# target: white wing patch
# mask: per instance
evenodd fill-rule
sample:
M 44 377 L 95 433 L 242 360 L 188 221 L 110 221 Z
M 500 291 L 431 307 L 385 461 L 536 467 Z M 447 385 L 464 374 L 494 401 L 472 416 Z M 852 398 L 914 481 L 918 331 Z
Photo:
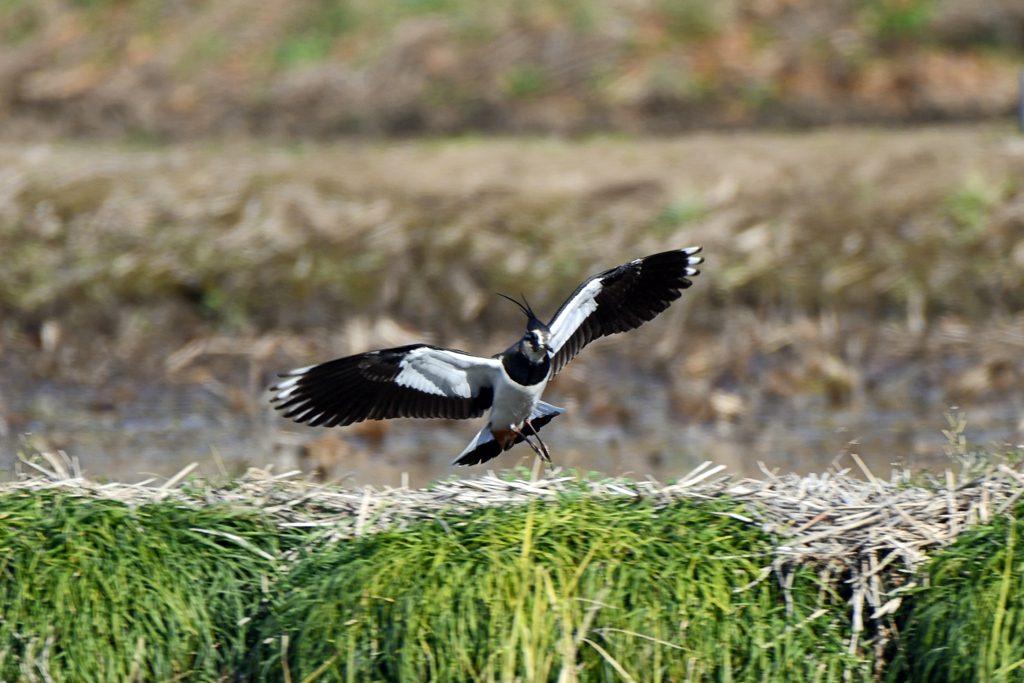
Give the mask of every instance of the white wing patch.
M 490 359 L 431 348 L 420 348 L 412 351 L 399 363 L 401 370 L 394 380 L 397 384 L 427 393 L 453 398 L 471 398 L 483 379 L 484 374 L 489 375 L 499 363 Z
M 297 384 L 302 378 L 305 373 L 316 366 L 311 365 L 293 370 L 287 373 L 288 378 L 275 385 L 272 389 L 277 392 L 274 400 L 279 401 L 283 401 L 292 395 L 298 388 Z
M 587 318 L 598 306 L 595 298 L 603 289 L 602 280 L 595 278 L 570 300 L 561 313 L 550 325 L 551 337 L 549 345 L 555 355 Z
M 286 380 L 280 383 L 279 386 L 289 386 L 293 385 L 298 381 L 300 377 L 310 370 L 316 367 L 319 364 L 314 364 L 294 369 L 285 374 L 292 379 Z

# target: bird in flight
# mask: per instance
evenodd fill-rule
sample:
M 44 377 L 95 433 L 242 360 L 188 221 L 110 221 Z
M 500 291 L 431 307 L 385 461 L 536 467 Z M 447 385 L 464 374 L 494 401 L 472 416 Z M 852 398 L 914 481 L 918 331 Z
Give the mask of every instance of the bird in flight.
M 417 344 L 368 352 L 292 370 L 271 388 L 274 406 L 296 422 L 325 427 L 346 426 L 368 419 L 377 420 L 401 417 L 461 419 L 476 418 L 491 410 L 485 425 L 452 464 L 475 465 L 489 461 L 523 440 L 550 466 L 550 451 L 539 436 L 539 430 L 564 410 L 540 400 L 546 385 L 588 343 L 603 336 L 635 329 L 668 308 L 700 271 L 693 267 L 702 262 L 699 246 L 644 256 L 586 279 L 545 325 L 528 306 L 511 299 L 527 316 L 527 329 L 521 340 L 491 358 L 425 344 Z

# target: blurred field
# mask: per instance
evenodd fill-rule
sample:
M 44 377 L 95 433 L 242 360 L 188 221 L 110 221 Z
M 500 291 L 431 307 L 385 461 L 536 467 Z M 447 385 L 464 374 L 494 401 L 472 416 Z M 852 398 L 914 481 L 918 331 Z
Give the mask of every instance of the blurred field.
M 391 483 L 405 470 L 420 482 L 434 478 L 475 426 L 400 421 L 329 433 L 308 429 L 283 434 L 260 393 L 278 371 L 369 348 L 425 340 L 489 354 L 504 348 L 521 332 L 518 314 L 493 294 L 524 292 L 536 309 L 548 316 L 585 276 L 640 255 L 695 244 L 704 244 L 707 264 L 695 285 L 668 313 L 638 332 L 595 344 L 551 384 L 551 399 L 571 409 L 550 431 L 564 435 L 562 463 L 609 471 L 649 471 L 662 479 L 708 455 L 750 472 L 758 458 L 799 472 L 817 468 L 858 438 L 861 453 L 882 471 L 897 457 L 922 464 L 940 454 L 942 414 L 952 404 L 968 411 L 974 439 L 1020 440 L 1024 417 L 1024 142 L 1006 127 L 940 127 L 897 131 L 843 129 L 807 134 L 706 134 L 674 139 L 503 140 L 465 139 L 387 143 L 173 146 L 5 145 L 0 150 L 0 233 L 6 260 L 0 275 L 0 421 L 11 454 L 21 432 L 32 431 L 54 446 L 111 459 L 85 465 L 95 472 L 177 471 L 183 458 L 208 460 L 210 445 L 221 450 L 230 469 L 279 454 L 327 474 L 353 471 Z
M 1017 97 L 1017 74 L 1024 56 L 1024 9 L 1017 0 L 558 0 L 307 0 L 277 4 L 251 0 L 158 2 L 153 0 L 7 0 L 0 5 L 0 134 L 6 140 L 94 137 L 181 140 L 263 137 L 335 139 L 339 134 L 402 135 L 476 131 L 509 133 L 621 131 L 666 133 L 710 128 L 982 120 L 1010 116 Z

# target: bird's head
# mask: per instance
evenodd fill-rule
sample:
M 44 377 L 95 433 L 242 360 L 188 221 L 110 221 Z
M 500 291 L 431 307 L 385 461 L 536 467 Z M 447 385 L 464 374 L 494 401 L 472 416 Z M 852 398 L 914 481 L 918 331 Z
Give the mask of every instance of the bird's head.
M 522 351 L 532 363 L 538 363 L 542 362 L 551 355 L 551 349 L 549 345 L 551 337 L 551 334 L 547 326 L 535 319 L 530 321 L 527 331 L 520 342 Z
M 533 363 L 540 363 L 553 354 L 550 347 L 551 333 L 547 326 L 540 320 L 536 316 L 527 302 L 523 304 L 504 295 L 500 295 L 516 304 L 527 316 L 528 320 L 526 332 L 520 341 L 520 351 Z

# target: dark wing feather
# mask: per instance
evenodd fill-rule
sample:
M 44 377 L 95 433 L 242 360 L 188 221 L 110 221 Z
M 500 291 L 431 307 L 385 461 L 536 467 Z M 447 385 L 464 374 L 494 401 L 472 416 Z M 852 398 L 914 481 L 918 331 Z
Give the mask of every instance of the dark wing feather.
M 700 247 L 665 252 L 638 259 L 595 275 L 582 284 L 557 312 L 548 326 L 552 334 L 552 376 L 558 372 L 590 342 L 603 336 L 635 329 L 668 308 L 672 301 L 681 296 L 681 291 L 693 285 L 688 278 L 700 273 L 692 266 L 701 263 L 703 259 L 694 255 L 700 251 Z
M 462 455 L 450 464 L 452 465 L 465 466 L 477 465 L 495 458 L 504 451 L 497 441 L 490 440 L 471 451 Z
M 490 408 L 493 398 L 493 375 L 500 361 L 423 344 L 419 344 L 355 355 L 296 370 L 281 376 L 286 378 L 271 388 L 276 409 L 284 411 L 285 417 L 314 426 L 345 426 L 368 419 L 377 420 L 401 417 L 463 419 L 479 417 Z

